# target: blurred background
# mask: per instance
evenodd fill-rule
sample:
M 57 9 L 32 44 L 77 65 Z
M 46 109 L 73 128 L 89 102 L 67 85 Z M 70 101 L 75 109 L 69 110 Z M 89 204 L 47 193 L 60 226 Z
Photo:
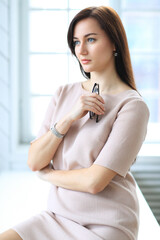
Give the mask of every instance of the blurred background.
M 90 6 L 108 5 L 114 8 L 120 16 L 126 30 L 137 88 L 148 105 L 150 112 L 150 119 L 148 127 L 148 134 L 137 159 L 136 164 L 132 167 L 132 171 L 142 192 L 158 222 L 160 223 L 160 29 L 160 0 L 80 0 L 78 1 L 72 0 L 0 0 L 0 174 L 1 190 L 7 187 L 2 180 L 5 179 L 12 181 L 13 179 L 4 176 L 14 176 L 13 173 L 28 173 L 30 171 L 26 163 L 29 145 L 29 142 L 36 136 L 41 124 L 48 104 L 51 97 L 59 85 L 79 81 L 85 80 L 80 73 L 79 67 L 75 59 L 71 55 L 67 45 L 67 31 L 69 23 L 75 14 L 83 8 Z M 11 175 L 5 175 L 10 171 Z

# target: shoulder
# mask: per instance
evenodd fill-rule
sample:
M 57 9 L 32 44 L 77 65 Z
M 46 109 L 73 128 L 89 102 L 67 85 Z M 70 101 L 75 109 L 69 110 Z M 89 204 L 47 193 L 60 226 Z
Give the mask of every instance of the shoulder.
M 63 94 L 71 91 L 75 91 L 79 89 L 79 82 L 74 82 L 76 83 L 69 83 L 61 85 L 60 85 L 55 89 L 53 94 L 52 97 L 53 98 L 59 97 L 59 96 L 63 95 Z
M 147 111 L 148 113 L 149 111 L 148 107 L 143 98 L 136 90 L 129 90 L 125 97 L 124 96 L 123 102 L 123 106 L 132 106 L 138 109 L 143 109 Z
M 78 91 L 80 89 L 79 84 L 79 82 L 74 82 L 76 83 L 69 83 L 62 85 L 59 86 L 57 90 L 57 93 L 58 91 L 61 95 L 62 94 L 73 91 Z
M 128 117 L 130 116 L 134 118 L 140 119 L 140 118 L 144 119 L 144 118 L 148 121 L 150 113 L 149 114 L 149 109 L 147 105 L 142 97 L 137 91 L 133 90 L 129 91 L 128 92 L 124 97 L 121 102 L 120 107 L 118 114 L 125 113 Z
M 56 89 L 51 97 L 51 104 L 58 104 L 59 102 L 61 103 L 65 101 L 72 101 L 76 96 L 80 96 L 82 91 L 80 87 L 80 86 L 79 82 L 75 82 L 77 83 L 70 83 L 62 85 L 61 85 Z

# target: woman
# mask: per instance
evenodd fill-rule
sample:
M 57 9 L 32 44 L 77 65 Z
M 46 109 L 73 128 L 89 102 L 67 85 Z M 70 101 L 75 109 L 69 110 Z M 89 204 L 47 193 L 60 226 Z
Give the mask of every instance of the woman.
M 68 32 L 68 43 L 72 53 L 77 58 L 83 75 L 88 79 L 84 82 L 80 82 L 59 87 L 50 102 L 44 121 L 37 137 L 32 143 L 29 150 L 28 164 L 32 171 L 38 171 L 39 176 L 52 184 L 48 202 L 48 210 L 14 227 L 1 235 L 0 239 L 29 239 L 33 240 L 40 239 L 53 239 L 98 240 L 102 239 L 109 240 L 133 240 L 137 239 L 139 220 L 139 209 L 135 181 L 129 170 L 135 159 L 145 138 L 149 114 L 148 108 L 136 88 L 133 75 L 125 31 L 118 15 L 111 7 L 91 7 L 83 10 L 76 15 L 70 24 Z M 97 93 L 91 93 L 95 82 Z

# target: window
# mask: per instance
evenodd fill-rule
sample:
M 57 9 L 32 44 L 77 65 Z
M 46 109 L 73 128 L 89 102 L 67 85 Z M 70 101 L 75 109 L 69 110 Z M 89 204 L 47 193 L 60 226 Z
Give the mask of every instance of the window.
M 146 140 L 146 144 L 153 143 L 155 144 L 160 142 L 160 135 L 156 133 L 160 132 L 160 71 L 159 73 L 160 65 L 160 32 L 158 31 L 158 27 L 160 24 L 160 1 L 156 0 L 153 1 L 123 0 L 121 7 L 121 16 L 126 30 L 132 61 L 136 82 L 138 88 L 149 108 L 150 112 L 150 119 L 148 128 L 148 132 Z
M 160 24 L 160 2 L 157 0 L 150 1 L 126 0 L 116 1 L 110 0 L 83 0 L 79 1 L 69 0 L 61 0 L 57 1 L 47 0 L 26 0 L 22 3 L 22 11 L 21 17 L 22 21 L 21 28 L 21 40 L 23 48 L 21 59 L 21 77 L 22 81 L 21 90 L 21 117 L 22 121 L 21 130 L 21 142 L 26 143 L 30 141 L 37 133 L 40 126 L 50 99 L 56 89 L 60 85 L 71 82 L 80 81 L 84 81 L 80 72 L 78 64 L 71 55 L 67 45 L 67 31 L 69 23 L 75 14 L 81 9 L 88 6 L 110 5 L 117 10 L 123 22 L 127 34 L 136 82 L 138 89 L 144 98 L 150 110 L 150 121 L 146 140 L 146 144 L 151 143 L 160 143 L 160 135 L 156 134 L 160 131 L 160 71 L 160 33 L 157 28 Z

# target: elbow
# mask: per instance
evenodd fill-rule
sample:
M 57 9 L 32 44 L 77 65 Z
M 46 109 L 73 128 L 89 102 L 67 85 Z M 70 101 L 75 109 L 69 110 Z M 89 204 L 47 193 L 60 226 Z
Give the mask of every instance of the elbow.
M 35 158 L 32 152 L 31 151 L 31 147 L 29 150 L 27 163 L 28 167 L 32 170 L 30 171 L 38 171 L 39 169 L 38 170 L 37 165 L 34 160 Z
M 94 187 L 96 188 L 90 188 L 89 191 L 90 194 L 95 195 L 101 192 L 102 190 L 98 188 Z
M 88 192 L 91 194 L 95 195 L 99 193 L 104 190 L 104 187 L 103 187 L 98 184 L 93 184 L 88 187 Z
M 93 195 L 99 194 L 98 193 L 97 189 L 93 188 L 90 188 L 88 192 Z
M 41 163 L 42 162 L 37 161 L 37 156 L 36 156 L 29 154 L 27 162 L 27 164 L 31 171 L 36 172 L 34 171 L 39 171 L 45 167 L 48 166 Z
M 27 163 L 28 167 L 32 170 L 30 171 L 37 171 L 40 170 L 36 168 L 38 167 L 34 164 L 33 163 L 30 159 L 28 159 Z

